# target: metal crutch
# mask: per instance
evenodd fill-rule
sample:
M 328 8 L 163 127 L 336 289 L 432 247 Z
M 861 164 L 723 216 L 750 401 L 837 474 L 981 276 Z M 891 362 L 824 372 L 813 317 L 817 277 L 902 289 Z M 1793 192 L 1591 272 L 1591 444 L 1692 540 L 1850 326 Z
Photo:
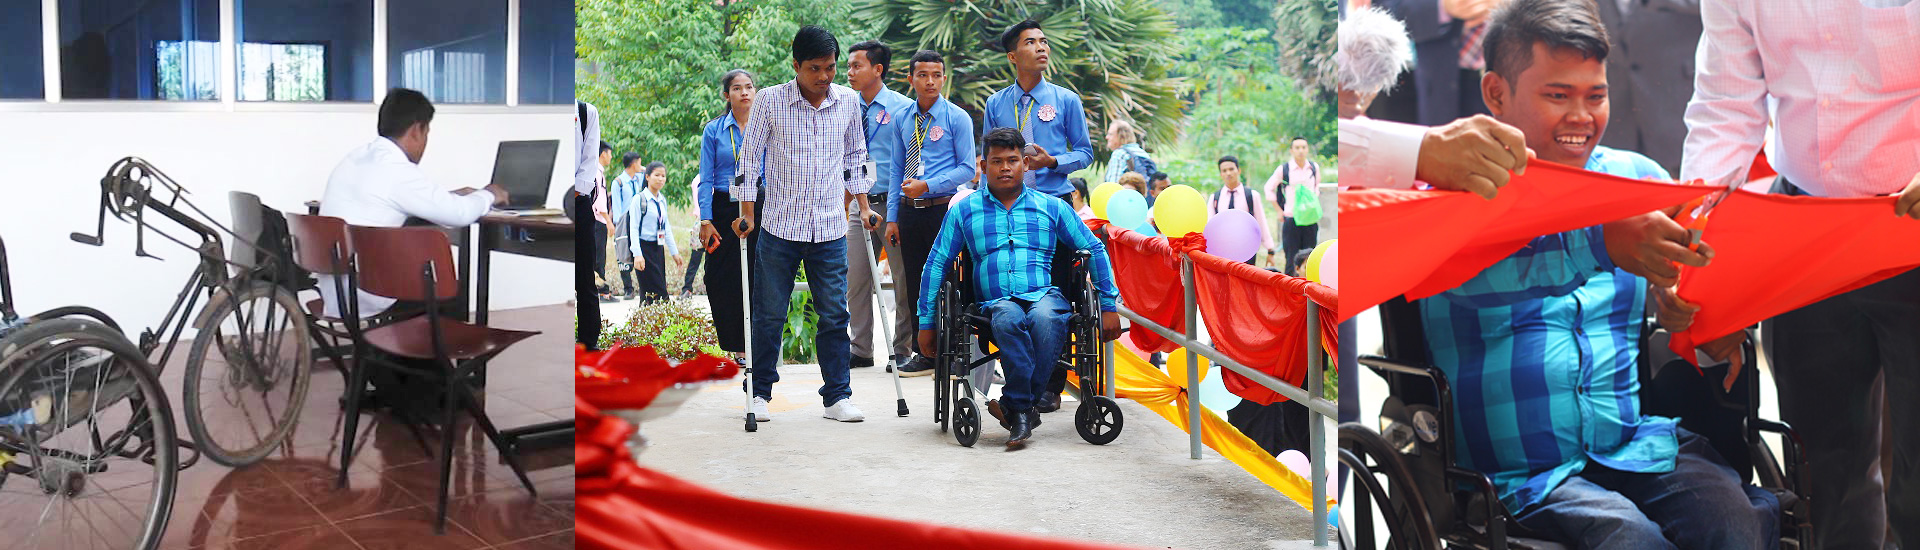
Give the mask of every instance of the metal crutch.
M 752 408 L 754 374 L 753 363 L 753 338 L 749 278 L 751 274 L 748 253 L 748 237 L 739 235 L 739 256 L 742 294 L 741 294 L 743 321 L 743 337 L 745 348 L 746 363 L 743 367 L 745 374 L 743 381 L 746 409 L 745 432 L 757 432 L 757 420 Z M 733 227 L 744 229 L 745 219 L 736 217 Z M 735 186 L 744 186 L 744 175 L 736 175 Z
M 882 318 L 874 320 L 874 324 L 882 327 L 884 341 L 890 346 L 893 339 L 891 319 L 894 313 L 892 293 L 900 292 L 898 288 L 883 293 L 880 281 L 880 271 L 877 255 L 873 250 L 871 232 L 863 227 L 860 233 L 868 256 L 872 285 L 876 300 L 880 302 Z M 897 398 L 897 415 L 904 418 L 910 414 L 900 381 L 902 377 L 899 369 L 889 365 Z

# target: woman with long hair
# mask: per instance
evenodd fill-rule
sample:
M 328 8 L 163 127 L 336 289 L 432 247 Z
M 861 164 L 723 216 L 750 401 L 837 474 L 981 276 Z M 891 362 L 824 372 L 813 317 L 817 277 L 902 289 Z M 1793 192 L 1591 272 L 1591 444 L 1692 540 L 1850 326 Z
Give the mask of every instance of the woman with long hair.
M 740 241 L 730 227 L 739 216 L 739 210 L 729 192 L 739 165 L 739 151 L 744 145 L 744 131 L 756 89 L 753 75 L 744 69 L 734 69 L 724 74 L 718 82 L 728 109 L 704 126 L 701 142 L 700 173 L 701 186 L 697 197 L 700 217 L 699 240 L 710 251 L 704 279 L 720 347 L 728 352 L 741 353 L 745 350 L 746 325 L 744 306 L 749 298 L 736 291 L 741 287 L 743 271 L 739 253 Z M 748 261 L 751 268 L 758 230 L 747 237 Z M 756 205 L 765 204 L 757 197 L 748 197 Z
M 629 206 L 631 255 L 643 304 L 668 299 L 665 258 L 667 250 L 673 250 L 676 262 L 683 264 L 684 260 L 678 253 L 668 221 L 667 204 L 661 192 L 668 178 L 664 164 L 656 161 L 647 165 L 642 173 L 644 185 Z

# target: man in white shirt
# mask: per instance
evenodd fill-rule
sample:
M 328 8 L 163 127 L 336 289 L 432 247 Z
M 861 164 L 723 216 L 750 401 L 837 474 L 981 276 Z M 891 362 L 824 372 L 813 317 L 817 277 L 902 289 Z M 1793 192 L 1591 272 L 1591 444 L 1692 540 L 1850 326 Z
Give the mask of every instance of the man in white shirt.
M 600 131 L 597 108 L 589 103 L 577 101 L 577 116 L 575 123 L 579 139 L 576 143 L 575 183 L 569 197 L 574 206 L 575 235 L 576 343 L 591 351 L 598 351 L 601 319 L 593 259 L 597 257 L 604 244 L 602 239 L 596 239 L 596 231 L 585 214 L 594 207 L 594 193 L 604 175 L 604 168 L 599 162 Z
M 1694 93 L 1684 116 L 1688 130 L 1681 166 L 1682 179 L 1742 177 L 1767 137 L 1775 142 L 1768 159 L 1780 175 L 1775 193 L 1841 198 L 1899 195 L 1893 214 L 1920 217 L 1914 206 L 1920 199 L 1920 55 L 1920 0 L 1777 1 L 1731 0 L 1700 4 L 1704 33 L 1697 49 Z M 1811 478 L 1814 548 L 1876 548 L 1920 545 L 1920 399 L 1920 347 L 1920 272 L 1910 272 L 1776 316 L 1763 325 L 1783 417 L 1804 439 Z M 1879 460 L 1883 444 L 1892 446 L 1891 479 L 1883 489 Z M 1882 441 L 1882 412 L 1893 422 L 1890 440 Z
M 491 185 L 484 189 L 464 188 L 450 192 L 432 183 L 418 164 L 426 148 L 434 108 L 426 97 L 416 90 L 397 88 L 390 91 L 379 108 L 377 127 L 380 137 L 351 151 L 330 174 L 319 215 L 340 218 L 350 225 L 369 227 L 400 227 L 410 218 L 418 218 L 445 227 L 462 227 L 473 224 L 495 204 L 504 204 L 508 197 L 507 191 Z M 359 296 L 359 313 L 363 318 L 376 316 L 394 305 L 394 300 L 362 292 Z M 325 300 L 327 316 L 339 316 L 341 311 L 331 278 L 321 275 L 319 287 Z

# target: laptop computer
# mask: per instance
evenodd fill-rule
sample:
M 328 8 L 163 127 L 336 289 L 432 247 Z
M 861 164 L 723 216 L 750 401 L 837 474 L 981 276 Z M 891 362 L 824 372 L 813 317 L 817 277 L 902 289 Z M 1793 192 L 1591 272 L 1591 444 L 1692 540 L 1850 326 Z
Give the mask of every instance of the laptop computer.
M 507 204 L 495 209 L 510 212 L 520 211 L 543 210 L 553 177 L 553 171 L 559 149 L 559 140 L 528 140 L 524 141 L 503 141 L 499 143 L 491 183 L 502 187 L 510 194 Z

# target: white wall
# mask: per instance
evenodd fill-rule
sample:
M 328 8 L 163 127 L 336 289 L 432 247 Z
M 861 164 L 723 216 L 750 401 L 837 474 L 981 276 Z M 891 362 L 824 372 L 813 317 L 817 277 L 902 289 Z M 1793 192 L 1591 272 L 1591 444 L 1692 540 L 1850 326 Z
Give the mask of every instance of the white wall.
M 153 112 L 165 106 L 112 111 L 114 104 L 62 105 L 43 111 L 0 111 L 0 239 L 4 239 L 18 310 L 25 315 L 64 305 L 85 305 L 104 310 L 132 334 L 159 322 L 195 264 L 192 251 L 149 235 L 148 250 L 166 261 L 134 257 L 133 225 L 108 218 L 104 247 L 93 247 L 70 241 L 70 232 L 93 233 L 101 178 L 114 161 L 127 156 L 142 156 L 191 191 L 194 202 L 224 224 L 230 223 L 227 192 L 238 189 L 258 194 L 267 205 L 285 211 L 305 212 L 303 202 L 321 198 L 329 172 L 346 152 L 376 137 L 374 105 L 275 106 L 276 111 Z M 574 133 L 572 106 L 445 108 L 437 112 L 422 167 L 446 188 L 485 186 L 490 180 L 496 144 L 501 140 L 562 139 L 549 204 L 557 207 L 572 178 Z M 501 254 L 494 255 L 492 308 L 496 310 L 566 302 L 572 295 L 572 264 Z M 181 238 L 189 235 L 164 219 L 156 225 Z

